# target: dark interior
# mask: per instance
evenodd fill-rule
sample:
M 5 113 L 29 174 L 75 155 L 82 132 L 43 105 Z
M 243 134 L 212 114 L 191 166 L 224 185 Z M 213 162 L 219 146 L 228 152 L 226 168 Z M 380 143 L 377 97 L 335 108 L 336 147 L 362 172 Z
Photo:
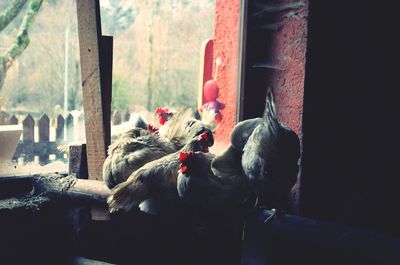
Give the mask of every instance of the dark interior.
M 398 169 L 397 149 L 399 136 L 397 123 L 399 111 L 396 98 L 398 82 L 395 65 L 398 58 L 398 43 L 395 36 L 396 26 L 393 6 L 385 1 L 376 2 L 372 4 L 364 1 L 316 1 L 310 1 L 309 34 L 307 56 L 303 123 L 304 145 L 300 211 L 302 215 L 333 222 L 342 223 L 394 235 L 399 235 L 400 218 L 397 212 L 400 195 L 397 186 L 399 174 Z

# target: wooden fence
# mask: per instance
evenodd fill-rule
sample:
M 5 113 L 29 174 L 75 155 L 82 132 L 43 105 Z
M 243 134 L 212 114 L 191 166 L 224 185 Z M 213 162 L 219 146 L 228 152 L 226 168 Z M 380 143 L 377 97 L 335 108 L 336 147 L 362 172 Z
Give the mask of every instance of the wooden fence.
M 22 124 L 22 138 L 19 143 L 13 156 L 13 161 L 18 161 L 19 158 L 23 158 L 24 163 L 34 161 L 36 155 L 41 165 L 47 164 L 50 160 L 51 155 L 55 156 L 54 158 L 58 160 L 67 160 L 64 152 L 61 151 L 56 147 L 64 145 L 73 141 L 85 141 L 84 137 L 80 139 L 76 137 L 77 130 L 81 132 L 84 130 L 84 119 L 83 114 L 77 117 L 70 113 L 64 118 L 61 114 L 51 120 L 48 115 L 44 114 L 36 120 L 29 114 L 24 118 L 19 120 L 16 116 L 4 112 L 0 112 L 0 125 L 11 125 Z M 112 124 L 116 125 L 129 120 L 130 115 L 128 111 L 124 112 L 122 115 L 120 111 L 115 111 L 112 115 Z M 51 140 L 50 134 L 53 136 Z

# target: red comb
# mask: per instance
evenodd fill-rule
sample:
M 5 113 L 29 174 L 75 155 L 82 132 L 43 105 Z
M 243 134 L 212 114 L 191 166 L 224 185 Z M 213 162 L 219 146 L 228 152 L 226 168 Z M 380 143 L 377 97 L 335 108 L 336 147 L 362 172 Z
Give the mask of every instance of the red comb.
M 159 108 L 156 108 L 155 112 L 157 115 L 166 114 L 164 113 L 169 114 L 171 113 L 171 112 L 169 108 L 165 107 L 158 107 Z
M 186 161 L 189 156 L 189 155 L 190 154 L 186 153 L 181 152 L 179 155 L 179 161 L 182 162 Z
M 156 108 L 155 113 L 159 115 L 164 113 L 164 111 L 161 107 L 157 107 L 159 108 Z
M 193 157 L 194 156 L 194 152 L 191 151 L 187 153 L 183 152 L 182 151 L 179 155 L 179 159 L 181 163 L 182 162 L 183 163 L 187 161 L 189 157 Z
M 149 125 L 148 123 L 147 128 L 150 132 L 157 132 L 158 130 L 159 129 L 150 124 Z

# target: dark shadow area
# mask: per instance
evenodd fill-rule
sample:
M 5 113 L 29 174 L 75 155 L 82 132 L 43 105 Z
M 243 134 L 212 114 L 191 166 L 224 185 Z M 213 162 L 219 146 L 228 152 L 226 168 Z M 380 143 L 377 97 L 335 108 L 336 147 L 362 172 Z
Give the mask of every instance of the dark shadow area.
M 395 7 L 389 1 L 377 2 L 372 4 L 364 1 L 310 1 L 310 9 L 303 124 L 304 138 L 303 168 L 301 198 L 301 214 L 310 217 L 338 223 L 344 223 L 393 235 L 400 235 L 400 218 L 397 211 L 400 194 L 398 190 L 398 154 L 399 132 L 396 125 L 399 114 L 397 99 L 398 82 L 397 78 L 398 50 Z
M 238 235 L 236 231 L 230 228 L 216 225 L 215 227 L 210 226 L 203 230 L 197 230 L 188 224 L 177 222 L 170 222 L 138 211 L 131 213 L 120 213 L 113 215 L 110 221 L 91 221 L 82 232 L 79 244 L 79 254 L 91 259 L 107 261 L 111 263 L 122 264 L 210 264 L 239 264 L 240 256 L 240 234 Z

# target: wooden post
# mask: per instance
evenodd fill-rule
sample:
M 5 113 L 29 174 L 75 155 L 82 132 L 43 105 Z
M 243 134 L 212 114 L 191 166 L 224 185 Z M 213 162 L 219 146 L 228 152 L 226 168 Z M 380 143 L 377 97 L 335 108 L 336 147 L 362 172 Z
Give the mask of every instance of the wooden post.
M 67 142 L 70 141 L 72 141 L 74 137 L 73 135 L 74 127 L 74 118 L 72 114 L 70 113 L 69 113 L 66 119 L 66 128 Z
M 64 143 L 64 135 L 65 121 L 62 115 L 61 114 L 57 116 L 56 121 L 56 141 L 55 141 L 57 145 L 60 144 Z M 63 159 L 64 157 L 64 153 L 59 151 L 56 151 L 56 158 L 59 159 Z
M 38 124 L 38 135 L 40 146 L 40 150 L 38 150 L 40 164 L 42 165 L 47 163 L 49 159 L 49 136 L 50 124 L 48 116 L 45 114 L 39 119 Z
M 80 51 L 82 85 L 84 106 L 85 118 L 85 124 L 87 152 L 89 179 L 102 180 L 102 166 L 105 159 L 105 136 L 103 106 L 101 94 L 99 43 L 101 33 L 99 0 L 77 0 L 78 31 Z
M 31 115 L 29 115 L 24 119 L 23 124 L 23 147 L 24 151 L 23 152 L 25 156 L 23 161 L 28 162 L 33 161 L 34 155 L 34 128 L 35 122 Z
M 18 120 L 15 115 L 12 115 L 9 119 L 8 123 L 11 125 L 17 125 L 18 124 Z

